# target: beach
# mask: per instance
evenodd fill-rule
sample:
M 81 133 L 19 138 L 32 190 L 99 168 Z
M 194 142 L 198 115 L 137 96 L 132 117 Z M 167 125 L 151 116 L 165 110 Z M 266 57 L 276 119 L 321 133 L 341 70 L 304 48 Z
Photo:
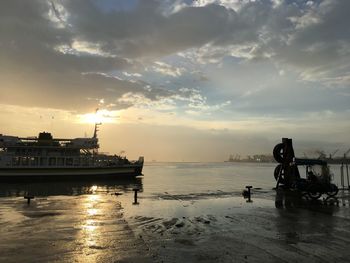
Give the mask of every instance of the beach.
M 320 200 L 315 202 L 299 196 L 294 192 L 272 189 L 275 182 L 272 176 L 273 164 L 189 164 L 153 164 L 145 167 L 144 178 L 109 182 L 63 183 L 0 185 L 0 216 L 1 237 L 0 244 L 0 262 L 213 262 L 347 262 L 350 256 L 350 252 L 347 248 L 350 243 L 350 197 L 348 191 L 340 191 L 337 199 Z M 252 194 L 252 202 L 248 202 L 241 194 L 246 185 L 253 185 Z M 34 196 L 29 205 L 23 197 L 26 192 L 30 192 Z M 139 189 L 137 203 L 134 203 L 134 188 Z

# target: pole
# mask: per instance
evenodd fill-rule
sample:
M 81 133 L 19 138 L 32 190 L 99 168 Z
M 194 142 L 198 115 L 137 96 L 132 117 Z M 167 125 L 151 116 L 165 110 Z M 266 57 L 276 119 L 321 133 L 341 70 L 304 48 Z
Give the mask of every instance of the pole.
M 340 168 L 341 178 L 341 186 L 343 190 L 344 188 L 344 171 L 343 167 L 344 169 L 344 164 L 342 163 Z
M 348 189 L 350 189 L 349 180 L 349 175 L 348 164 L 346 164 L 346 169 L 347 179 L 347 183 Z
M 136 205 L 140 204 L 137 202 L 137 194 L 139 190 L 138 188 L 135 188 L 133 189 L 134 193 L 134 203 L 132 204 Z
M 279 187 L 279 184 L 282 171 L 283 168 L 281 166 L 281 170 L 280 168 L 278 176 L 277 178 L 276 189 L 280 188 Z
M 251 190 L 252 186 L 246 186 L 246 187 L 248 190 L 248 198 L 247 202 L 251 202 Z

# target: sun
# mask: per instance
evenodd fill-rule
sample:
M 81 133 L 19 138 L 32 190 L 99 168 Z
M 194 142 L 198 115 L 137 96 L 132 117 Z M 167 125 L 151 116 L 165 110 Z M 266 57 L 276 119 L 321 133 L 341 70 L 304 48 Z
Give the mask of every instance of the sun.
M 78 115 L 79 122 L 82 123 L 90 123 L 88 124 L 95 123 L 117 123 L 119 118 L 118 113 L 117 111 L 111 111 L 103 109 L 101 110 L 96 110 L 96 112 L 94 113 L 89 113 Z

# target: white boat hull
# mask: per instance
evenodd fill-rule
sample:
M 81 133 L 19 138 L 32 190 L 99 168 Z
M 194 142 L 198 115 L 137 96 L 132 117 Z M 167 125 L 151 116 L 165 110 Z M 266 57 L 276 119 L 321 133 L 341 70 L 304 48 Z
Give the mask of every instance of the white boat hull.
M 51 180 L 70 179 L 75 180 L 73 179 L 93 178 L 97 179 L 118 177 L 123 176 L 135 176 L 142 175 L 142 170 L 143 164 L 134 164 L 130 165 L 127 165 L 111 167 L 84 167 L 86 168 L 79 167 L 73 168 L 75 167 L 50 168 L 46 167 L 38 168 L 39 167 L 31 168 L 0 168 L 0 180 L 40 179 L 43 180 L 47 179 Z

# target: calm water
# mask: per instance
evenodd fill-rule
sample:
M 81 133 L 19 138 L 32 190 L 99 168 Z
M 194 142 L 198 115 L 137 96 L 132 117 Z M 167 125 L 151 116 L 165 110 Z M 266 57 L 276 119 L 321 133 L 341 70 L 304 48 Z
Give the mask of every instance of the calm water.
M 141 188 L 144 197 L 149 197 L 154 195 L 165 194 L 177 195 L 182 194 L 196 194 L 212 192 L 227 192 L 240 191 L 247 185 L 268 190 L 272 189 L 276 183 L 273 177 L 273 172 L 276 164 L 272 163 L 151 163 L 145 165 L 143 172 L 145 176 L 138 178 L 112 181 L 72 182 L 9 184 L 0 184 L 0 196 L 23 196 L 26 192 L 38 196 L 63 195 L 72 195 L 87 194 L 95 192 L 130 192 L 134 188 Z M 340 166 L 331 166 L 331 170 L 334 175 L 334 180 L 336 184 L 340 184 Z M 301 167 L 299 169 L 302 176 L 304 175 L 305 168 Z
M 272 190 L 276 183 L 273 174 L 276 164 L 232 163 L 151 163 L 144 166 L 144 177 L 120 180 L 106 181 L 9 184 L 0 184 L 0 225 L 1 229 L 0 250 L 0 262 L 164 262 L 183 262 L 183 258 L 189 259 L 188 262 L 203 262 L 202 258 L 213 258 L 209 262 L 233 262 L 245 262 L 246 254 L 253 258 L 253 262 L 277 262 L 289 254 L 288 262 L 302 261 L 309 258 L 304 251 L 313 251 L 327 262 L 333 261 L 334 255 L 340 258 L 339 263 L 349 256 L 344 248 L 348 246 L 349 206 L 350 196 L 339 196 L 340 206 L 322 205 L 321 200 L 316 207 L 307 203 L 298 208 L 300 200 Z M 253 202 L 246 202 L 240 193 L 248 185 L 253 185 Z M 133 188 L 140 189 L 138 204 L 134 204 Z M 36 197 L 28 206 L 23 197 L 27 193 Z M 339 181 L 339 165 L 331 168 L 337 181 Z M 286 207 L 276 209 L 276 200 L 281 201 Z M 300 251 L 295 249 L 294 243 L 300 245 Z M 299 172 L 304 173 L 302 166 Z

